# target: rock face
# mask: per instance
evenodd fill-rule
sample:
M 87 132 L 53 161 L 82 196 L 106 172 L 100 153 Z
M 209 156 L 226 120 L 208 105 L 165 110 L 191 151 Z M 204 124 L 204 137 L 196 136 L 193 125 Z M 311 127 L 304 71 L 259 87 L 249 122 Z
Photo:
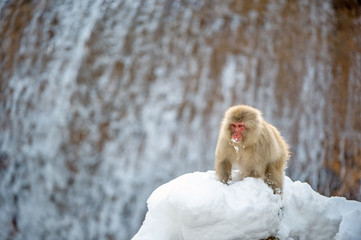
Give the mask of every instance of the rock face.
M 50 238 L 62 236 L 67 239 L 84 238 L 129 239 L 138 230 L 145 213 L 145 200 L 157 186 L 183 173 L 213 168 L 215 147 L 219 126 L 224 110 L 234 104 L 249 104 L 261 110 L 266 120 L 278 127 L 292 147 L 293 154 L 287 171 L 291 178 L 309 182 L 313 188 L 325 195 L 340 195 L 360 200 L 361 158 L 361 26 L 359 1 L 351 0 L 316 1 L 268 1 L 202 0 L 170 1 L 166 0 L 144 1 L 96 0 L 89 2 L 67 0 L 61 1 L 43 1 L 12 0 L 0 2 L 0 224 L 5 230 L 1 233 L 4 238 Z

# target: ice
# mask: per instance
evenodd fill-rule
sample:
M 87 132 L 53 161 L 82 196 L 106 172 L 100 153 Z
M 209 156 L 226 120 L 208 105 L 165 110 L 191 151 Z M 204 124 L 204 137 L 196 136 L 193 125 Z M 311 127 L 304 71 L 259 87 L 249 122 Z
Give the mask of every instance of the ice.
M 249 178 L 226 185 L 217 180 L 214 171 L 198 172 L 183 175 L 161 186 L 152 193 L 147 202 L 148 206 L 148 211 L 142 226 L 132 240 L 149 240 L 156 239 L 189 240 L 194 239 L 201 240 L 224 239 L 260 239 L 275 236 L 281 239 L 360 239 L 361 202 L 349 201 L 344 198 L 328 198 L 317 193 L 306 183 L 298 181 L 294 182 L 289 178 L 285 176 L 283 196 L 276 194 L 260 179 Z M 237 171 L 233 171 L 233 175 L 237 176 Z
M 233 146 L 236 151 L 237 153 L 239 149 L 237 146 Z
M 240 148 L 233 143 L 237 143 L 237 141 L 232 138 L 231 141 L 230 143 L 229 141 L 229 145 L 233 147 L 238 154 L 239 149 Z
M 39 1 L 0 1 L 1 22 L 0 26 L 1 38 L 0 110 L 0 239 L 130 239 L 140 227 L 146 210 L 145 201 L 156 187 L 186 172 L 201 171 L 214 167 L 214 156 L 220 121 L 225 110 L 233 104 L 248 104 L 260 109 L 265 119 L 276 126 L 291 146 L 292 157 L 288 164 L 287 172 L 293 179 L 306 180 L 325 194 L 332 194 L 336 185 L 342 193 L 360 200 L 361 195 L 356 183 L 339 184 L 345 175 L 353 175 L 347 166 L 358 166 L 346 159 L 357 159 L 361 137 L 359 129 L 360 102 L 360 82 L 361 54 L 334 54 L 334 44 L 342 34 L 334 34 L 338 21 L 331 1 L 259 1 L 255 3 L 244 1 L 174 1 L 158 0 L 146 1 L 98 0 L 88 1 Z M 345 221 L 340 225 L 342 229 L 360 213 L 351 209 L 341 213 Z M 350 57 L 350 66 L 333 71 L 340 59 L 338 55 Z M 323 164 L 334 162 L 342 164 L 339 176 Z M 347 76 L 347 87 L 334 92 L 338 83 L 344 83 L 339 76 Z M 339 239 L 352 239 L 352 235 L 345 230 L 338 233 Z M 344 119 L 339 128 L 334 128 L 334 119 Z M 242 151 L 243 143 L 234 144 L 234 151 Z M 336 102 L 344 99 L 345 104 L 339 111 Z M 354 43 L 344 49 L 352 52 Z M 235 186 L 244 186 L 236 181 Z M 332 198 L 332 203 L 340 201 Z M 336 41 L 329 38 L 335 35 Z
M 279 234 L 279 238 L 284 239 L 332 239 L 337 234 L 341 220 L 341 214 L 333 209 L 333 204 L 329 203 L 329 198 L 323 196 L 312 190 L 312 188 L 307 184 L 299 181 L 293 182 L 287 177 L 285 181 L 283 204 L 284 204 L 283 213 L 283 219 L 280 225 Z
M 349 201 L 342 197 L 331 197 L 330 201 L 340 212 L 342 216 L 343 220 L 340 226 L 340 230 L 336 237 L 336 240 L 357 240 L 361 239 L 361 213 L 360 202 L 356 201 Z

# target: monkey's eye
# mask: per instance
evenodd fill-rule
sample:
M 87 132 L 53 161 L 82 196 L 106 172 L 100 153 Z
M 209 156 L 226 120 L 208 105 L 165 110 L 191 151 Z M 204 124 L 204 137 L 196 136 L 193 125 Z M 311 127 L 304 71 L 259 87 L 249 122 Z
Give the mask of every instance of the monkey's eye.
M 237 126 L 235 124 L 231 124 L 231 127 L 235 128 Z

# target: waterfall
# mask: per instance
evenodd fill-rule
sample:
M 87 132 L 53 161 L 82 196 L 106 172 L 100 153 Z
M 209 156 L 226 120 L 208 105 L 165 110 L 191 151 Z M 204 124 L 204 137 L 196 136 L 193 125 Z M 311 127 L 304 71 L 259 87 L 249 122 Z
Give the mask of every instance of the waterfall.
M 296 1 L 176 0 L 160 0 L 136 1 L 126 0 L 60 1 L 44 0 L 38 1 L 10 0 L 0 2 L 0 211 L 1 239 L 129 239 L 138 230 L 146 212 L 146 199 L 156 187 L 184 173 L 213 169 L 215 148 L 219 126 L 223 113 L 230 105 L 249 104 L 261 110 L 265 119 L 277 127 L 291 146 L 292 156 L 286 173 L 294 180 L 308 181 L 315 190 L 327 195 L 341 195 L 361 201 L 360 181 L 361 153 L 361 32 L 360 5 L 351 1 Z

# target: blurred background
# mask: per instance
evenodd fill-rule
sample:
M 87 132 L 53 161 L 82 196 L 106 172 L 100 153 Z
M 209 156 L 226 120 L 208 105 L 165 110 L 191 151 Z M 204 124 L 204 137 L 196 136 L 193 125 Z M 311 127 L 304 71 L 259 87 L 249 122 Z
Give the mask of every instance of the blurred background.
M 306 181 L 317 191 L 326 196 L 341 196 L 361 201 L 361 0 L 296 1 L 184 0 L 95 0 L 89 1 L 57 0 L 2 0 L 0 6 L 0 239 L 130 239 L 140 227 L 146 212 L 146 200 L 155 188 L 185 173 L 212 170 L 214 165 L 214 153 L 220 122 L 226 109 L 234 104 L 248 104 L 261 110 L 266 120 L 276 126 L 291 146 L 292 154 L 286 174 L 293 180 Z

